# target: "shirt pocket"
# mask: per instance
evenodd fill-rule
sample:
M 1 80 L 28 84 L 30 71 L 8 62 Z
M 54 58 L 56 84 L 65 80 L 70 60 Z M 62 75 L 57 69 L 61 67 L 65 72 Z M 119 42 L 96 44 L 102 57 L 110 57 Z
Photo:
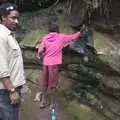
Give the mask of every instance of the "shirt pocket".
M 10 46 L 9 53 L 8 57 L 13 59 L 19 57 L 20 55 L 20 50 L 19 46 L 15 45 L 11 47 Z
M 19 56 L 20 54 L 20 50 L 19 46 L 17 42 L 13 37 L 9 36 L 8 44 L 9 50 L 9 57 L 15 58 Z
M 15 58 L 19 56 L 19 49 L 17 48 L 15 48 L 11 50 L 11 56 Z

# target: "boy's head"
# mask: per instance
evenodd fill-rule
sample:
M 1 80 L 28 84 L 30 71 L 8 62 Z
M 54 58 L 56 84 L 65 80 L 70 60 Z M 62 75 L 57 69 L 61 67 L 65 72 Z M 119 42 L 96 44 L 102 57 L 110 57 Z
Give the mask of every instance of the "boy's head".
M 18 24 L 19 18 L 19 13 L 17 9 L 17 6 L 13 4 L 7 3 L 3 4 L 0 6 L 0 16 L 2 24 L 4 24 L 7 28 L 11 30 L 15 30 Z
M 57 22 L 51 22 L 51 20 L 48 24 L 48 31 L 51 32 L 59 32 L 59 26 Z

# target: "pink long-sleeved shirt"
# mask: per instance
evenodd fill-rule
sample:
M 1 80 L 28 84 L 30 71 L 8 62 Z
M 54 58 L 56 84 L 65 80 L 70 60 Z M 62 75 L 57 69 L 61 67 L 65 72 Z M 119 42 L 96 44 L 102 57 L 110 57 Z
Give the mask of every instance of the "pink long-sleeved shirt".
M 79 32 L 72 34 L 67 35 L 63 33 L 52 32 L 48 34 L 43 38 L 43 39 L 41 44 L 37 46 L 38 50 L 38 52 L 39 56 L 42 52 L 44 54 L 43 57 L 43 64 L 46 65 L 51 65 L 62 64 L 62 49 L 64 48 L 65 44 L 69 44 L 67 43 L 77 40 L 80 36 L 80 32 Z

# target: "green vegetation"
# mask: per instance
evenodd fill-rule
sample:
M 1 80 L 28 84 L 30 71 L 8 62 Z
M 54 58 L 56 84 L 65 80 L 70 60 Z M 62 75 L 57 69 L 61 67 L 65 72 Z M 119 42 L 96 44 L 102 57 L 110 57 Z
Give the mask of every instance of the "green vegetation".
M 27 34 L 23 40 L 22 40 L 20 44 L 22 48 L 23 47 L 24 48 L 25 47 L 34 48 L 35 46 L 42 37 L 44 36 L 45 32 L 46 31 L 37 29 L 35 30 L 34 30 Z

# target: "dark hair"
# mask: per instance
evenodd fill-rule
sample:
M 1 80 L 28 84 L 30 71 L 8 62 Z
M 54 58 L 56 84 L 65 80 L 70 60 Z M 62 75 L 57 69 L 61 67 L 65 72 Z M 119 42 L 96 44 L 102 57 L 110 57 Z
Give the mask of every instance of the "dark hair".
M 50 22 L 48 24 L 48 31 L 51 32 L 59 32 L 59 27 L 58 23 L 54 23 Z
M 10 13 L 11 12 L 9 11 L 18 10 L 16 5 L 11 3 L 5 3 L 6 4 L 2 4 L 0 7 L 0 16 L 6 15 Z

